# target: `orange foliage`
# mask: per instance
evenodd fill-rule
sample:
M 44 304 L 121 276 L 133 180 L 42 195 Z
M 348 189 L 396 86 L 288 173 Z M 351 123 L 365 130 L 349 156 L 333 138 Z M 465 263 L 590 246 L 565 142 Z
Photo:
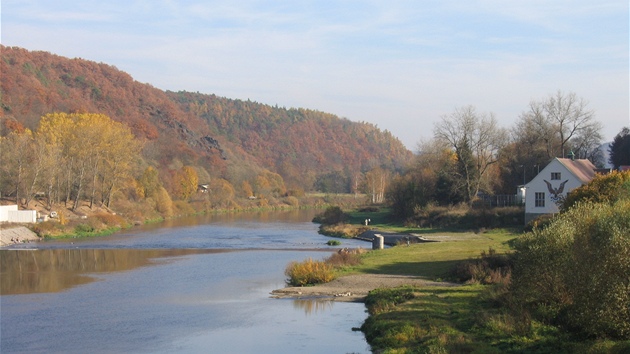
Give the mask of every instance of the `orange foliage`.
M 357 123 L 326 113 L 312 110 L 274 107 L 259 103 L 188 92 L 166 92 L 136 81 L 129 75 L 110 65 L 79 59 L 69 59 L 45 52 L 37 51 L 32 52 L 21 48 L 0 46 L 1 56 L 0 64 L 1 109 L 6 121 L 15 120 L 22 126 L 33 130 L 37 128 L 41 116 L 51 112 L 90 112 L 104 114 L 130 127 L 134 135 L 141 140 L 150 141 L 143 152 L 146 160 L 157 165 L 166 190 L 174 191 L 173 173 L 165 171 L 173 161 L 204 168 L 217 178 L 226 178 L 229 163 L 228 156 L 248 165 L 254 171 L 266 170 L 279 174 L 284 181 L 281 186 L 273 186 L 271 193 L 284 192 L 284 183 L 294 189 L 311 190 L 317 175 L 335 171 L 343 171 L 349 176 L 380 166 L 390 170 L 400 168 L 412 155 L 398 139 L 368 123 Z

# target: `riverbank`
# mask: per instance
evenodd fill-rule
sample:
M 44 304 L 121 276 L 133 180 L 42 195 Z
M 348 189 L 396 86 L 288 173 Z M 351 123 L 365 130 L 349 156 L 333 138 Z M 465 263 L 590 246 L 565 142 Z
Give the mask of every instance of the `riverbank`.
M 189 217 L 216 214 L 232 214 L 239 213 L 287 211 L 311 209 L 316 210 L 324 208 L 327 204 L 299 205 L 301 206 L 281 205 L 255 206 L 247 208 L 235 209 L 210 209 L 198 211 L 191 209 L 187 209 L 179 213 L 166 217 L 155 215 L 148 217 L 132 217 L 133 213 L 117 213 L 110 209 L 102 207 L 96 207 L 91 208 L 87 205 L 82 205 L 74 211 L 65 207 L 48 208 L 42 202 L 35 200 L 29 204 L 28 210 L 37 210 L 38 214 L 46 216 L 45 221 L 27 225 L 3 224 L 2 228 L 13 228 L 17 226 L 25 227 L 35 234 L 35 238 L 29 233 L 24 233 L 24 238 L 16 235 L 11 242 L 11 236 L 3 238 L 4 242 L 0 246 L 5 247 L 15 243 L 15 237 L 19 237 L 19 240 L 40 240 L 46 238 L 54 239 L 91 237 L 109 235 L 122 230 L 145 224 L 149 224 Z M 7 204 L 6 200 L 0 202 L 0 204 Z
M 326 299 L 337 301 L 350 302 L 363 302 L 370 291 L 381 288 L 394 288 L 402 286 L 429 287 L 448 287 L 459 286 L 459 284 L 444 282 L 432 281 L 424 277 L 404 275 L 386 274 L 353 274 L 340 277 L 328 283 L 305 287 L 287 287 L 282 289 L 278 289 L 271 292 L 271 297 L 276 298 L 284 298 L 307 299 L 311 298 Z
M 14 244 L 23 243 L 37 242 L 41 239 L 37 235 L 25 226 L 13 225 L 2 225 L 0 228 L 0 247 L 4 247 L 9 246 Z

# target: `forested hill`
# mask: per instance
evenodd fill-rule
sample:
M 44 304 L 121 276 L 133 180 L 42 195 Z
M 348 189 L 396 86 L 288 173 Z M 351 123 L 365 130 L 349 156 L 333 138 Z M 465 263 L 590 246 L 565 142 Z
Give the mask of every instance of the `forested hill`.
M 353 176 L 379 166 L 389 169 L 397 169 L 411 154 L 397 138 L 371 124 L 354 122 L 323 112 L 298 108 L 280 108 L 258 103 L 189 92 L 165 92 L 150 85 L 137 82 L 128 74 L 111 65 L 80 59 L 70 59 L 45 52 L 1 46 L 1 114 L 3 134 L 16 122 L 30 129 L 36 129 L 41 116 L 53 112 L 79 112 L 102 113 L 131 127 L 134 135 L 144 141 L 143 157 L 146 161 L 157 166 L 163 173 L 174 166 L 190 165 L 202 168 L 208 173 L 208 177 L 222 177 L 236 185 L 265 169 L 280 174 L 288 186 L 312 191 L 314 182 L 320 177 L 333 174 L 349 179 Z

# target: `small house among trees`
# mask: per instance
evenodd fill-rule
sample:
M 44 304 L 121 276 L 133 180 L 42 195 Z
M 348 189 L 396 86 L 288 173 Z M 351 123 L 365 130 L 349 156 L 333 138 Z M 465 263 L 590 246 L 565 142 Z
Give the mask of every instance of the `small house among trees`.
M 596 172 L 596 168 L 588 159 L 554 158 L 538 175 L 525 185 L 526 192 L 525 199 L 525 222 L 527 223 L 540 216 L 546 214 L 551 214 L 559 212 L 559 206 L 569 192 L 591 181 L 595 176 Z

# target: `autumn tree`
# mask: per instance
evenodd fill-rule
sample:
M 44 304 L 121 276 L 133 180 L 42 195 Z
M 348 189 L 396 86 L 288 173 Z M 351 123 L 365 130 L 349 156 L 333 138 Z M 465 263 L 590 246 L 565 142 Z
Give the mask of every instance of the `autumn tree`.
M 90 207 L 93 205 L 98 182 L 104 187 L 100 189 L 105 195 L 100 199 L 108 204 L 112 193 L 123 177 L 127 176 L 132 167 L 132 161 L 138 157 L 139 145 L 127 126 L 112 120 L 104 114 L 75 113 L 52 113 L 41 118 L 38 133 L 39 137 L 47 144 L 60 149 L 59 159 L 58 163 L 67 167 L 58 178 L 63 178 L 65 187 L 65 201 L 69 202 L 71 195 L 74 199 L 72 208 L 76 209 L 87 188 L 89 188 Z
M 28 176 L 33 157 L 32 150 L 33 140 L 31 130 L 26 130 L 20 133 L 16 131 L 11 132 L 8 136 L 0 138 L 0 151 L 2 151 L 0 159 L 1 163 L 3 194 L 14 196 L 18 205 L 22 204 L 21 200 L 26 198 L 27 185 L 30 185 Z
M 389 171 L 384 169 L 380 167 L 376 167 L 369 171 L 365 175 L 365 193 L 369 196 L 372 203 L 383 203 L 385 200 L 385 194 L 389 181 L 390 183 L 391 174 Z
M 183 166 L 176 174 L 175 181 L 177 193 L 182 200 L 186 200 L 190 198 L 197 190 L 199 182 L 197 173 L 195 169 L 191 166 Z
M 152 197 L 156 195 L 161 185 L 158 172 L 153 166 L 148 166 L 143 172 L 138 181 L 140 189 L 137 194 L 144 198 Z
M 472 202 L 482 187 L 491 165 L 496 163 L 499 149 L 504 146 L 506 132 L 498 126 L 497 121 L 493 114 L 478 114 L 473 106 L 466 106 L 455 110 L 452 114 L 442 116 L 440 122 L 434 126 L 434 138 L 448 144 L 455 153 L 457 160 L 457 176 L 462 182 L 467 201 Z
M 244 197 L 248 198 L 254 195 L 253 190 L 251 184 L 247 181 L 243 181 L 241 185 L 241 190 Z
M 452 177 L 456 175 L 457 165 L 457 158 L 449 145 L 440 140 L 432 139 L 418 144 L 418 150 L 414 159 L 405 170 L 401 176 L 396 176 L 388 187 L 387 198 L 391 205 L 392 212 L 398 219 L 406 219 L 412 217 L 417 212 L 431 202 L 436 202 L 442 205 L 457 204 L 465 199 L 461 192 L 463 185 L 458 184 L 461 180 Z
M 234 188 L 230 182 L 224 179 L 220 178 L 215 178 L 210 183 L 210 200 L 214 206 L 218 207 L 227 208 L 232 204 L 235 194 Z
M 255 182 L 255 186 L 256 194 L 260 195 L 277 197 L 286 193 L 286 189 L 283 178 L 279 174 L 266 170 L 265 170 L 256 177 Z

